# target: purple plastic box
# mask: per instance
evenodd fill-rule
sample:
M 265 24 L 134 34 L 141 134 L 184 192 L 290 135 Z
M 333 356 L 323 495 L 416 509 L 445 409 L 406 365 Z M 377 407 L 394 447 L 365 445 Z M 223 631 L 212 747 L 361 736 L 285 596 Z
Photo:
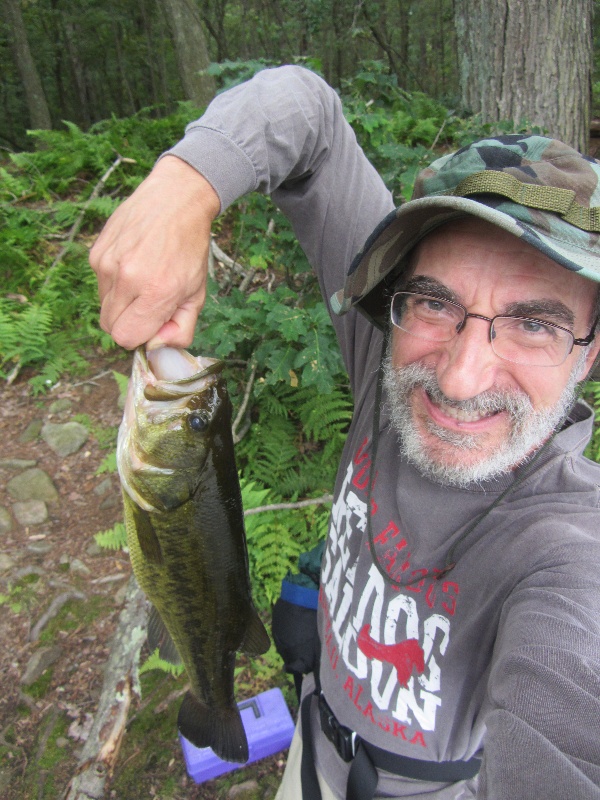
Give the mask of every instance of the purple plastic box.
M 238 704 L 249 745 L 249 758 L 245 765 L 224 761 L 214 754 L 211 748 L 197 748 L 181 735 L 179 735 L 188 774 L 198 784 L 214 778 L 229 771 L 237 769 L 289 747 L 294 733 L 294 724 L 280 689 L 274 688 Z

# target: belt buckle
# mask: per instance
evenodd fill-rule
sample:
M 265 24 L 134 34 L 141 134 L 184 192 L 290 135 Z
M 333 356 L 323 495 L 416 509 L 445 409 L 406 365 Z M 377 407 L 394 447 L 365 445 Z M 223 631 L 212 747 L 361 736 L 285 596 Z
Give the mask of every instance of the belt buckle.
M 319 697 L 319 706 L 321 727 L 327 738 L 331 741 L 339 755 L 345 762 L 349 762 L 355 757 L 359 740 L 356 732 L 339 723 L 326 701 L 322 691 Z

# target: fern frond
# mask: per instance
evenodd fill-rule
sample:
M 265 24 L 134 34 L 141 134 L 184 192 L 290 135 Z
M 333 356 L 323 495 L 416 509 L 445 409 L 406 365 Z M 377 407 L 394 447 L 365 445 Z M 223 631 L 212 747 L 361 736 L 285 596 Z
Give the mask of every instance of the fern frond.
M 349 392 L 336 388 L 333 392 L 325 395 L 315 391 L 304 390 L 302 401 L 296 406 L 296 410 L 303 426 L 305 435 L 314 441 L 329 441 L 333 435 L 347 432 L 353 413 L 353 404 Z
M 117 455 L 116 450 L 112 450 L 102 461 L 96 470 L 95 474 L 98 475 L 105 473 L 113 473 L 117 471 Z
M 101 547 L 108 549 L 115 550 L 125 549 L 127 544 L 127 538 L 125 525 L 121 522 L 117 522 L 113 528 L 101 532 L 95 533 L 94 538 L 95 542 Z
M 139 668 L 139 674 L 141 675 L 151 670 L 158 669 L 163 671 L 176 677 L 178 677 L 184 672 L 185 668 L 183 664 L 172 664 L 160 658 L 158 648 L 156 648 Z

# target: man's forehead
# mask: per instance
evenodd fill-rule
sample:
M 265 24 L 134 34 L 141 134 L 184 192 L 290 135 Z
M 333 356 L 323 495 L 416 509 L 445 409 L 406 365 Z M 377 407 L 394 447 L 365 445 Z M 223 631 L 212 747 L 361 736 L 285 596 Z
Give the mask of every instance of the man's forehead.
M 554 309 L 557 317 L 566 321 L 581 312 L 587 313 L 598 294 L 598 284 L 563 267 L 527 242 L 488 222 L 472 217 L 466 217 L 443 225 L 423 238 L 411 253 L 403 283 L 412 282 L 419 275 L 420 288 L 415 291 L 426 291 L 426 283 L 451 299 L 463 302 L 462 293 L 476 282 L 480 287 L 504 291 L 507 296 L 505 313 L 525 313 L 515 309 L 522 301 L 539 300 L 540 312 L 545 307 L 551 315 L 555 315 L 549 307 L 554 303 L 560 305 L 560 309 Z M 532 306 L 529 315 L 534 314 L 536 306 Z
M 417 244 L 410 255 L 408 275 L 413 274 L 423 267 L 432 268 L 437 276 L 451 276 L 463 268 L 471 270 L 477 267 L 477 258 L 481 259 L 482 268 L 491 258 L 498 267 L 494 276 L 496 280 L 511 280 L 516 272 L 525 272 L 549 284 L 560 288 L 565 281 L 578 283 L 584 293 L 595 293 L 595 283 L 578 274 L 567 269 L 526 241 L 488 222 L 471 216 L 443 225 L 427 235 Z

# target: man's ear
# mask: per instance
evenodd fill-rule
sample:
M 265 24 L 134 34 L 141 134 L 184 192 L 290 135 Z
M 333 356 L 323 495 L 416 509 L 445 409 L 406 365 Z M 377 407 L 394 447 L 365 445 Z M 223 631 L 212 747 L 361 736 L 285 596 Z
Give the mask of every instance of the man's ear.
M 598 332 L 595 339 L 587 349 L 585 364 L 580 380 L 585 380 L 588 376 L 600 351 L 600 332 Z M 600 364 L 596 371 L 596 372 L 600 372 Z

